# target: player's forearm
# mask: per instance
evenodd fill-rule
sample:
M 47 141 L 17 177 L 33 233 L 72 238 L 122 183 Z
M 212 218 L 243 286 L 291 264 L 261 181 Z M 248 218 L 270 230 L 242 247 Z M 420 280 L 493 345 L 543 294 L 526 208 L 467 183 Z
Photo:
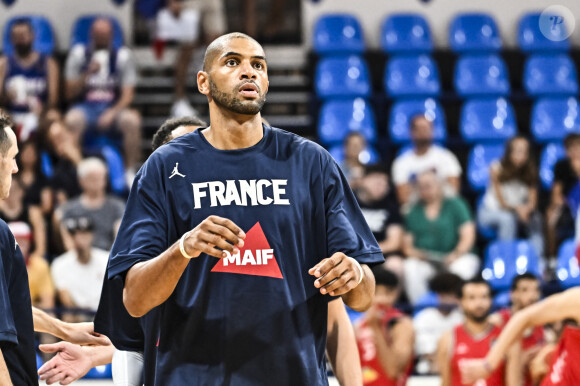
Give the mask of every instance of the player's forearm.
M 344 303 L 354 310 L 361 312 L 366 311 L 371 306 L 373 297 L 375 290 L 375 281 L 373 273 L 366 264 L 360 264 L 364 272 L 364 276 L 362 281 L 359 285 L 342 296 Z
M 110 364 L 112 361 L 115 348 L 112 344 L 105 346 L 83 346 L 82 348 L 85 352 L 90 360 L 93 367 L 105 365 Z
M 0 385 L 12 386 L 13 385 L 3 356 L 2 351 L 0 348 Z
M 329 327 L 327 339 L 327 354 L 333 370 L 341 386 L 358 386 L 362 384 L 362 372 L 360 364 L 360 359 L 352 325 L 346 314 L 344 318 L 336 318 L 331 327 Z M 346 310 L 342 310 L 345 314 Z
M 134 317 L 140 317 L 144 315 L 152 309 L 166 301 L 173 292 L 180 278 L 190 261 L 182 256 L 177 243 L 157 257 L 151 260 L 134 265 L 127 273 L 123 295 L 123 301 L 126 308 L 130 315 Z
M 493 370 L 496 369 L 504 358 L 504 355 L 517 339 L 521 338 L 524 332 L 529 326 L 529 315 L 528 310 L 524 310 L 517 313 L 512 317 L 487 355 L 486 359 Z
M 49 315 L 43 311 L 35 307 L 32 307 L 34 330 L 37 332 L 43 332 L 48 333 L 58 338 L 65 339 L 65 335 L 64 330 L 65 323 Z

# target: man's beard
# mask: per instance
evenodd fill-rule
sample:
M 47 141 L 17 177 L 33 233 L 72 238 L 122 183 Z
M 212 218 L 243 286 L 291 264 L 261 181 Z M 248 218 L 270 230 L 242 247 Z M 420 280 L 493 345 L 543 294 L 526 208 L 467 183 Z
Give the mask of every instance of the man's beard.
M 489 315 L 490 311 L 490 309 L 489 309 L 481 315 L 476 315 L 472 313 L 464 311 L 464 317 L 476 323 L 480 324 L 484 323 L 487 319 Z
M 216 104 L 235 113 L 249 115 L 255 115 L 260 112 L 266 100 L 265 95 L 259 95 L 258 99 L 251 101 L 243 101 L 235 98 L 241 85 L 234 87 L 234 95 L 230 95 L 219 90 L 210 77 L 209 82 L 211 95 Z M 241 83 L 247 83 L 246 81 Z
M 431 146 L 433 142 L 431 139 L 417 139 L 413 141 L 413 142 L 415 146 L 421 148 L 425 148 Z
M 32 51 L 32 44 L 26 44 L 22 45 L 17 45 L 14 47 L 16 52 L 19 57 L 24 57 L 22 58 L 29 56 Z

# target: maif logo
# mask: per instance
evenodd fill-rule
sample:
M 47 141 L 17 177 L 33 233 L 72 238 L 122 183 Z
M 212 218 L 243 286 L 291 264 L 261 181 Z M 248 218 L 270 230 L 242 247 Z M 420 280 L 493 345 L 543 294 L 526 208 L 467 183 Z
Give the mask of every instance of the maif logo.
M 561 5 L 551 5 L 542 12 L 539 19 L 539 26 L 542 33 L 547 39 L 558 42 L 567 39 L 573 32 L 575 28 L 575 18 L 573 13 L 567 8 Z
M 238 254 L 232 255 L 226 251 L 227 256 L 219 261 L 210 272 L 220 272 L 272 277 L 277 278 L 283 278 L 274 254 L 274 250 L 270 246 L 258 221 L 246 234 L 246 238 L 244 241 L 244 246 Z

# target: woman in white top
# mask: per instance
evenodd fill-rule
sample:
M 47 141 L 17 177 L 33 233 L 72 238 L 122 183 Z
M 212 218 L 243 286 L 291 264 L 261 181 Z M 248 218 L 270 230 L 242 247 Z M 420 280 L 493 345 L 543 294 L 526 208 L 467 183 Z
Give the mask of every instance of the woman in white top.
M 537 187 L 538 179 L 538 170 L 530 155 L 530 143 L 524 136 L 515 136 L 507 142 L 504 154 L 500 161 L 493 162 L 490 167 L 490 181 L 478 212 L 478 220 L 481 226 L 495 228 L 498 234 L 498 238 L 504 240 L 511 240 L 519 238 L 527 238 L 534 246 L 541 257 L 543 253 L 543 244 L 541 219 L 537 209 L 538 193 Z

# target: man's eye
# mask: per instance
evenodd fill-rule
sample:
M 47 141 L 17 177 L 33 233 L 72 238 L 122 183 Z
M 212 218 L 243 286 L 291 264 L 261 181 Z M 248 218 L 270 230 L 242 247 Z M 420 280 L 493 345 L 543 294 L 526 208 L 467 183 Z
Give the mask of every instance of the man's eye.
M 238 63 L 235 60 L 231 59 L 227 61 L 226 64 L 226 65 L 230 66 L 231 65 L 235 65 Z
M 263 69 L 263 64 L 258 62 L 259 63 L 255 63 L 254 67 L 257 69 Z

